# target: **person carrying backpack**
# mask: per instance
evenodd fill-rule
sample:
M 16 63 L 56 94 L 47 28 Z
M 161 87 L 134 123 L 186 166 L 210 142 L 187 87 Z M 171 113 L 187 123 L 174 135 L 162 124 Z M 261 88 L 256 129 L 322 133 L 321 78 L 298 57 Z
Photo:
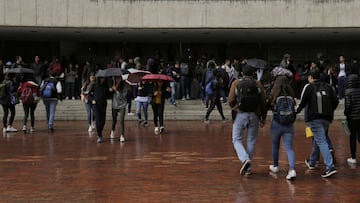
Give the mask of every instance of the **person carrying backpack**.
M 27 79 L 25 79 L 25 77 L 23 82 L 20 86 L 18 90 L 18 96 L 19 94 L 22 101 L 24 111 L 23 128 L 22 127 L 23 132 L 27 132 L 27 122 L 30 111 L 31 125 L 30 132 L 34 132 L 35 130 L 34 126 L 35 120 L 35 110 L 37 106 L 37 102 L 39 101 L 40 95 L 39 85 L 35 82 L 35 78 L 31 78 Z
M 12 125 L 15 117 L 16 110 L 15 112 L 15 105 L 17 104 L 16 99 L 16 89 L 17 91 L 15 80 L 16 80 L 14 76 L 14 78 L 10 78 L 8 74 L 9 73 L 5 73 L 5 78 L 1 85 L 0 92 L 0 104 L 2 105 L 4 114 L 3 115 L 3 132 L 17 132 L 17 128 L 16 130 Z M 8 117 L 9 111 L 10 109 L 10 117 L 8 122 Z
M 232 84 L 229 92 L 228 99 L 229 104 L 232 110 L 236 112 L 235 119 L 233 123 L 232 136 L 232 141 L 238 157 L 242 164 L 240 171 L 240 174 L 251 174 L 251 159 L 252 159 L 258 133 L 259 126 L 264 127 L 267 111 L 265 101 L 265 91 L 260 81 L 254 81 L 253 76 L 255 71 L 250 65 L 245 65 L 242 69 L 243 78 L 239 80 L 235 80 Z M 245 129 L 247 129 L 247 148 L 245 149 L 242 142 L 244 136 Z
M 217 72 L 216 75 L 216 79 L 208 83 L 207 88 L 206 86 L 207 91 L 206 91 L 209 97 L 210 101 L 210 105 L 207 111 L 204 121 L 204 123 L 208 124 L 209 122 L 209 118 L 210 114 L 216 106 L 221 116 L 223 121 L 226 122 L 226 119 L 223 113 L 222 105 L 220 100 L 221 94 L 222 89 L 223 91 L 223 87 L 224 85 L 222 79 L 222 74 L 219 72 Z
M 329 84 L 325 83 L 320 80 L 320 72 L 318 69 L 310 70 L 308 77 L 309 84 L 305 85 L 301 95 L 301 100 L 299 105 L 296 111 L 298 113 L 305 108 L 305 115 L 304 119 L 311 129 L 314 135 L 313 140 L 313 145 L 311 154 L 309 159 L 306 159 L 305 162 L 306 166 L 311 170 L 315 169 L 316 163 L 318 159 L 320 150 L 326 166 L 326 171 L 321 175 L 323 178 L 327 178 L 337 173 L 337 170 L 335 169 L 333 157 L 332 157 L 326 137 L 326 132 L 329 128 L 330 123 L 333 119 L 335 110 L 338 105 L 339 101 L 337 97 L 334 89 Z
M 279 172 L 278 162 L 279 156 L 280 140 L 282 136 L 288 158 L 289 164 L 289 170 L 286 179 L 291 180 L 296 178 L 295 163 L 295 156 L 293 148 L 294 128 L 294 122 L 296 118 L 295 105 L 295 95 L 294 91 L 291 86 L 287 76 L 278 76 L 275 81 L 271 93 L 271 105 L 273 112 L 273 118 L 271 124 L 270 130 L 272 142 L 272 150 L 273 164 L 269 166 L 269 170 L 274 173 Z
M 50 77 L 46 79 L 41 83 L 40 88 L 40 92 L 43 99 L 43 102 L 45 106 L 46 111 L 46 115 L 48 127 L 48 132 L 53 132 L 54 130 L 53 126 L 56 108 L 56 107 L 58 103 L 58 99 L 61 98 L 62 88 L 61 82 L 59 81 L 55 78 L 56 74 L 56 72 L 52 71 L 50 71 L 49 76 Z

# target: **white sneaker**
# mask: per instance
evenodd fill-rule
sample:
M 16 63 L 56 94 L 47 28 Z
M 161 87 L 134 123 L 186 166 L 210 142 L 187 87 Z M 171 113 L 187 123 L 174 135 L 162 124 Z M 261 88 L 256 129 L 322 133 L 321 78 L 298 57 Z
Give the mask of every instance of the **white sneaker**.
M 92 122 L 91 126 L 93 130 L 94 129 L 96 128 L 95 122 Z
M 8 126 L 6 130 L 8 132 L 17 132 L 17 129 L 13 128 L 12 126 Z
M 155 127 L 154 131 L 156 135 L 157 134 L 159 133 L 159 127 Z
M 279 168 L 274 166 L 275 165 L 270 165 L 269 168 L 270 171 L 274 173 L 275 173 L 279 172 Z
M 6 132 L 7 130 L 7 128 L 3 128 L 3 132 Z
M 347 162 L 351 164 L 356 164 L 357 163 L 356 159 L 350 158 L 349 159 L 348 157 Z
M 35 132 L 35 128 L 33 127 L 31 127 L 30 130 L 30 132 Z
M 123 135 L 121 135 L 119 141 L 121 142 L 125 142 L 125 139 Z
M 294 170 L 289 170 L 289 171 L 286 177 L 287 180 L 291 180 L 295 178 L 296 178 L 296 171 Z
M 135 114 L 131 112 L 126 115 L 131 116 L 135 115 Z
M 115 132 L 113 131 L 111 131 L 110 138 L 113 139 L 115 138 Z
M 88 129 L 88 132 L 92 132 L 92 126 L 90 125 Z
M 26 126 L 24 125 L 22 129 L 22 131 L 26 132 L 27 130 Z

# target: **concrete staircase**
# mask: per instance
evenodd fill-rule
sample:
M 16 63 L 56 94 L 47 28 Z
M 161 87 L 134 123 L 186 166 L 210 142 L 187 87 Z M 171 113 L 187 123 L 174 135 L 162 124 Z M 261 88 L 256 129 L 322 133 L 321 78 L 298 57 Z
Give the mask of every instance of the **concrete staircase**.
M 170 105 L 168 101 L 166 102 L 164 116 L 166 120 L 203 120 L 206 113 L 205 107 L 201 104 L 201 100 L 188 100 L 184 101 L 178 100 L 177 103 L 177 107 Z M 83 103 L 79 100 L 63 100 L 58 103 L 55 116 L 55 120 L 87 120 L 86 111 Z M 40 101 L 37 107 L 35 116 L 36 120 L 46 120 L 44 103 Z M 344 100 L 341 100 L 339 105 L 335 113 L 335 119 L 339 120 L 345 118 L 343 114 L 344 104 Z M 21 103 L 16 106 L 16 113 L 15 120 L 22 120 L 24 113 L 23 108 Z M 231 113 L 230 108 L 227 104 L 223 104 L 223 110 L 226 118 L 231 119 Z M 221 120 L 221 118 L 216 107 L 210 116 L 210 120 Z M 107 113 L 107 119 L 111 121 L 111 100 L 108 100 Z M 149 120 L 153 120 L 153 115 L 151 106 L 150 105 L 148 110 L 149 116 Z M 131 116 L 126 115 L 126 120 L 135 120 L 138 118 L 135 115 Z M 135 113 L 135 101 L 132 104 L 132 112 Z M 303 119 L 303 112 L 296 117 L 301 120 Z M 271 117 L 271 111 L 268 112 L 268 119 L 272 118 Z M 4 109 L 0 108 L 0 115 L 3 115 L 3 110 Z

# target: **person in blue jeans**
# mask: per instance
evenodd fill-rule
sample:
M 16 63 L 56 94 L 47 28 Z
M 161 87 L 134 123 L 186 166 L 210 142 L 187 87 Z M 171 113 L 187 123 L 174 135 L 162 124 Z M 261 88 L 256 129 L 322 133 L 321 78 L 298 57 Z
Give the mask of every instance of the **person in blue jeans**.
M 62 91 L 62 86 L 60 81 L 59 81 L 55 78 L 56 74 L 56 72 L 52 71 L 50 71 L 49 76 L 50 77 L 46 79 L 41 83 L 40 88 L 42 94 L 43 100 L 44 106 L 45 104 L 47 122 L 48 126 L 48 131 L 50 132 L 54 132 L 54 129 L 53 125 L 55 116 L 56 109 L 58 102 L 58 98 L 61 98 Z M 44 93 L 45 88 L 46 90 L 47 83 L 53 83 L 54 88 L 49 96 L 45 96 Z
M 242 162 L 242 166 L 240 170 L 240 174 L 245 175 L 251 175 L 251 160 L 253 156 L 255 144 L 257 139 L 259 126 L 262 127 L 265 125 L 266 114 L 267 114 L 265 99 L 265 93 L 264 89 L 262 85 L 259 81 L 256 81 L 256 86 L 259 91 L 258 96 L 259 101 L 256 104 L 256 110 L 250 111 L 243 109 L 238 105 L 237 100 L 237 86 L 242 80 L 236 80 L 232 84 L 229 93 L 228 100 L 229 104 L 233 111 L 236 111 L 236 115 L 234 120 L 232 132 L 232 140 L 235 150 L 240 161 Z M 245 65 L 242 70 L 243 80 L 254 80 L 252 77 L 255 71 L 251 66 Z M 244 147 L 242 141 L 245 136 L 245 130 L 247 130 L 247 148 Z
M 92 93 L 91 90 L 93 86 L 96 82 L 96 78 L 94 73 L 90 73 L 89 76 L 89 77 L 84 84 L 81 89 L 81 99 L 85 104 L 85 106 L 87 114 L 87 118 L 89 127 L 88 128 L 88 132 L 92 132 L 92 131 L 95 127 L 94 104 L 93 106 L 91 98 L 94 97 L 90 94 Z
M 146 84 L 143 80 L 142 82 L 139 82 L 137 88 L 137 95 L 135 99 L 136 103 L 136 111 L 138 118 L 138 124 L 140 125 L 143 121 L 141 115 L 141 111 L 143 111 L 144 115 L 144 126 L 148 126 L 148 107 L 150 99 L 149 95 L 150 95 L 151 88 L 150 84 Z
M 305 162 L 306 166 L 311 170 L 315 169 L 316 163 L 318 159 L 319 150 L 320 151 L 324 160 L 324 164 L 326 165 L 326 171 L 321 175 L 323 178 L 327 178 L 337 173 L 337 171 L 334 165 L 333 160 L 326 137 L 326 131 L 328 131 L 330 122 L 333 120 L 334 112 L 339 102 L 336 94 L 334 89 L 328 84 L 320 81 L 320 72 L 318 69 L 314 69 L 309 72 L 308 78 L 309 84 L 305 85 L 301 95 L 300 103 L 296 111 L 298 113 L 305 108 L 305 115 L 304 119 L 305 121 L 311 129 L 314 135 L 314 139 L 312 151 L 309 159 L 306 159 Z M 321 91 L 316 91 L 321 89 Z
M 294 127 L 294 122 L 286 125 L 285 124 L 281 124 L 277 121 L 274 118 L 271 123 L 270 131 L 271 135 L 272 143 L 272 152 L 273 164 L 269 166 L 270 171 L 274 173 L 280 172 L 278 166 L 280 142 L 281 138 L 283 138 L 283 142 L 285 147 L 288 158 L 289 166 L 289 170 L 286 179 L 290 180 L 296 178 L 295 163 L 295 154 L 293 149 Z M 272 89 L 271 102 L 271 106 L 274 107 L 279 96 L 286 96 L 291 97 L 295 104 L 295 93 L 291 86 L 287 77 L 285 76 L 278 76 L 275 81 Z

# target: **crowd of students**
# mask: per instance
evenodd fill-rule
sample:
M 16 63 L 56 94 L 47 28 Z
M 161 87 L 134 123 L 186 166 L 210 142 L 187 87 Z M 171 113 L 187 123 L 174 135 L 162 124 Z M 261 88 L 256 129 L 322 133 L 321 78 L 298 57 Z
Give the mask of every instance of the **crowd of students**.
M 119 115 L 120 131 L 119 142 L 125 142 L 125 120 L 126 110 L 131 113 L 131 100 L 135 98 L 136 106 L 136 114 L 139 125 L 148 126 L 148 106 L 151 105 L 153 111 L 154 133 L 164 133 L 164 111 L 166 99 L 172 104 L 176 106 L 176 99 L 186 100 L 193 98 L 200 98 L 207 109 L 204 119 L 205 124 L 210 123 L 210 114 L 216 105 L 223 120 L 227 121 L 223 113 L 222 104 L 227 102 L 232 109 L 233 129 L 232 136 L 234 147 L 239 159 L 242 163 L 240 174 L 251 174 L 251 163 L 259 127 L 263 127 L 266 122 L 267 111 L 272 110 L 275 116 L 278 98 L 284 96 L 291 98 L 290 103 L 295 102 L 296 97 L 301 99 L 298 108 L 293 110 L 296 114 L 305 108 L 305 121 L 314 133 L 312 154 L 304 161 L 309 169 L 314 169 L 319 159 L 320 151 L 323 156 L 326 169 L 322 177 L 329 177 L 337 173 L 334 164 L 334 149 L 328 135 L 328 130 L 339 100 L 345 98 L 345 113 L 351 134 L 350 139 L 351 156 L 347 161 L 352 164 L 356 164 L 356 137 L 360 141 L 359 129 L 360 117 L 360 90 L 359 69 L 355 60 L 350 64 L 345 63 L 344 55 L 339 57 L 339 63 L 335 65 L 321 62 L 312 62 L 294 69 L 289 53 L 285 54 L 279 66 L 269 69 L 268 73 L 263 73 L 256 75 L 257 70 L 247 64 L 246 58 L 242 62 L 226 60 L 223 65 L 217 65 L 215 60 L 198 60 L 195 66 L 182 61 L 176 62 L 172 65 L 150 59 L 146 61 L 146 65 L 142 65 L 138 56 L 133 60 L 114 60 L 106 67 L 120 68 L 125 72 L 129 68 L 147 70 L 153 73 L 170 75 L 175 81 L 169 83 L 161 80 L 150 83 L 140 82 L 136 85 L 128 85 L 122 76 L 114 76 L 110 78 L 95 76 L 98 69 L 87 62 L 83 69 L 81 76 L 80 99 L 84 102 L 87 113 L 88 131 L 96 130 L 99 143 L 103 142 L 103 130 L 106 120 L 107 99 L 111 99 L 112 115 L 112 121 L 110 139 L 116 139 L 115 130 Z M 35 110 L 41 97 L 45 106 L 48 128 L 49 132 L 53 132 L 56 108 L 59 99 L 64 99 L 66 94 L 69 99 L 76 98 L 75 84 L 80 75 L 71 63 L 64 73 L 57 57 L 47 66 L 41 65 L 39 56 L 35 56 L 35 62 L 27 67 L 33 70 L 34 74 L 10 74 L 9 69 L 24 67 L 21 56 L 17 56 L 14 64 L 8 63 L 0 65 L 2 81 L 6 93 L 2 94 L 0 89 L 0 102 L 3 108 L 3 132 L 14 132 L 18 130 L 13 127 L 15 112 L 15 106 L 21 99 L 24 110 L 23 131 L 28 132 L 27 123 L 29 113 L 31 118 L 30 132 L 35 132 Z M 271 121 L 270 131 L 273 147 L 273 164 L 269 166 L 269 170 L 275 173 L 279 171 L 278 164 L 280 139 L 283 138 L 289 161 L 289 171 L 286 178 L 290 180 L 296 177 L 294 152 L 292 148 L 294 132 L 294 119 L 285 124 L 274 117 Z M 247 128 L 247 147 L 242 146 Z M 319 106 L 319 100 L 323 99 L 328 102 Z M 63 76 L 69 79 L 62 80 Z

